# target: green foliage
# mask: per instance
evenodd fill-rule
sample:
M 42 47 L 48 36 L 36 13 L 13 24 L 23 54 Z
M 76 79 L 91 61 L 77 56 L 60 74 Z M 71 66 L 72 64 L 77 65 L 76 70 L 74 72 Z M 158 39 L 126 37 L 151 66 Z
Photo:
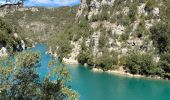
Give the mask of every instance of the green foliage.
M 164 77 L 167 78 L 169 78 L 170 80 L 170 75 L 169 77 L 170 73 L 170 53 L 165 53 L 167 54 L 162 54 L 161 57 L 159 64 L 159 66 L 163 69 L 164 73 Z
M 109 13 L 108 15 L 109 7 L 107 6 L 102 6 L 102 11 L 100 15 L 100 20 L 102 21 L 110 19 L 109 18 Z
M 129 39 L 129 34 L 127 33 L 125 33 L 120 36 L 121 41 L 125 41 Z
M 87 5 L 91 5 L 90 4 L 92 0 L 86 0 Z
M 56 34 L 52 35 L 54 37 L 51 37 L 51 39 L 47 41 L 48 46 L 52 48 L 55 51 L 53 52 L 57 52 L 58 55 L 63 58 L 63 57 L 67 57 L 68 55 L 69 54 L 70 54 L 72 50 L 72 46 L 70 42 L 71 41 L 77 41 L 81 38 L 85 39 L 91 35 L 92 31 L 92 30 L 89 25 L 87 20 L 83 18 L 82 19 L 79 23 L 68 23 L 68 24 L 63 31 L 60 32 Z M 58 49 L 55 47 L 59 47 Z
M 102 56 L 101 56 L 97 58 L 96 57 L 96 62 L 95 62 L 97 67 L 101 67 L 103 70 L 116 69 L 117 67 L 115 66 L 119 63 L 118 62 L 117 54 L 113 52 L 110 54 L 107 52 L 105 53 L 103 53 Z
M 92 63 L 93 59 L 92 61 L 92 55 L 90 51 L 88 50 L 84 51 L 82 50 L 79 54 L 77 58 L 78 58 L 79 64 L 80 62 L 83 66 L 86 62 L 88 65 L 94 65 Z
M 40 67 L 40 61 L 41 57 L 39 53 L 26 52 L 22 52 L 15 56 L 16 57 L 12 59 L 11 63 L 5 64 L 4 65 L 5 59 L 2 60 L 1 65 L 0 76 L 2 77 L 0 83 L 1 83 L 0 88 L 1 93 L 0 94 L 0 99 L 6 100 L 7 99 L 12 99 L 16 100 L 21 99 L 28 100 L 28 99 L 47 100 L 45 99 L 52 100 L 62 100 L 68 98 L 76 100 L 78 99 L 78 96 L 76 92 L 69 88 L 66 84 L 70 79 L 69 77 L 70 77 L 67 69 L 64 64 L 60 63 L 59 65 L 55 63 L 57 61 L 51 61 L 49 65 L 50 71 L 47 76 L 43 79 L 41 79 L 39 75 L 36 71 L 36 67 Z M 53 77 L 57 77 L 56 81 L 51 81 L 50 78 Z M 9 63 L 9 59 L 7 59 Z
M 130 18 L 131 17 L 127 16 L 122 15 L 122 16 L 118 18 L 117 23 L 122 24 L 120 25 L 128 26 L 130 23 Z
M 106 46 L 107 48 L 108 40 L 106 29 L 105 31 L 104 29 L 102 30 L 101 31 L 99 39 L 99 46 L 98 46 L 101 50 L 105 48 Z
M 145 11 L 150 12 L 153 10 L 155 2 L 154 0 L 149 0 L 146 2 Z
M 132 5 L 131 7 L 130 5 L 130 9 L 128 15 L 130 19 L 131 23 L 135 21 L 136 19 L 137 10 L 137 6 L 136 5 Z
M 170 25 L 169 22 L 165 22 L 167 23 L 159 23 L 153 26 L 150 30 L 151 34 L 152 32 L 151 38 L 154 42 L 154 44 L 158 49 L 160 54 L 161 53 L 169 52 L 170 48 L 170 41 L 169 43 L 170 39 L 170 27 L 169 29 Z
M 164 71 L 170 73 L 170 53 L 166 53 L 168 54 L 163 54 L 161 57 L 161 63 L 160 61 L 162 68 L 163 66 Z
M 93 60 L 93 56 L 91 50 L 87 49 L 87 45 L 86 47 L 84 40 L 81 45 L 81 50 L 78 56 L 77 57 L 79 63 L 83 65 L 86 63 L 87 64 L 91 66 L 95 65 L 94 64 Z
M 0 45 L 5 47 L 9 50 L 8 51 L 10 54 L 14 52 L 15 51 L 20 51 L 21 48 L 21 37 L 15 38 L 13 34 L 12 33 L 18 32 L 16 27 L 11 25 L 5 21 L 1 19 L 0 20 Z M 18 46 L 19 44 L 20 48 L 17 48 L 17 44 Z
M 111 8 L 109 6 L 105 6 L 103 5 L 101 9 L 102 9 L 102 12 L 96 15 L 92 15 L 91 21 L 93 22 L 100 21 L 109 20 L 110 16 L 108 12 L 108 10 L 109 12 Z
M 59 57 L 64 58 L 62 57 L 67 57 L 67 55 L 71 53 L 72 49 L 71 45 L 69 40 L 64 38 L 60 38 L 62 39 L 62 41 L 58 41 L 58 43 L 57 43 L 59 47 L 57 51 L 57 52 L 59 56 Z
M 141 38 L 145 36 L 149 35 L 149 33 L 147 29 L 146 30 L 145 22 L 143 21 L 141 21 L 138 26 L 136 30 L 135 30 L 134 34 L 135 32 L 134 36 L 135 34 L 135 37 Z
M 124 66 L 128 69 L 130 73 L 135 74 L 149 75 L 156 74 L 158 69 L 153 60 L 153 59 L 152 55 L 148 54 L 141 54 L 137 53 L 134 53 L 130 54 L 130 55 L 126 57 Z
M 163 3 L 165 6 L 160 8 L 161 20 L 159 23 L 154 24 L 154 25 L 150 30 L 151 34 L 151 38 L 153 41 L 154 46 L 157 48 L 159 55 L 160 53 L 160 59 L 159 64 L 158 66 L 163 70 L 158 73 L 165 78 L 166 78 L 170 79 L 170 65 L 169 67 L 170 62 L 169 57 L 170 59 L 170 41 L 169 43 L 170 39 L 170 22 L 169 24 L 170 17 L 168 8 L 170 8 L 170 2 L 169 0 L 167 1 L 163 1 Z M 149 8 L 152 9 L 153 7 L 153 3 L 152 6 Z M 149 1 L 152 2 L 152 0 Z
M 49 42 L 47 41 L 54 37 L 55 37 L 56 33 L 59 34 L 57 33 L 63 34 L 70 24 L 72 26 L 75 21 L 76 13 L 78 7 L 76 6 L 72 7 L 61 7 L 53 8 L 37 7 L 33 7 L 34 9 L 38 9 L 38 11 L 31 11 L 31 8 L 25 8 L 29 10 L 20 11 L 16 11 L 10 14 L 7 14 L 3 19 L 10 23 L 12 25 L 14 25 L 18 27 L 20 27 L 22 28 L 17 30 L 22 30 L 22 32 L 19 32 L 22 36 L 30 39 L 33 40 L 34 44 L 36 42 Z M 18 20 L 19 19 L 21 20 Z

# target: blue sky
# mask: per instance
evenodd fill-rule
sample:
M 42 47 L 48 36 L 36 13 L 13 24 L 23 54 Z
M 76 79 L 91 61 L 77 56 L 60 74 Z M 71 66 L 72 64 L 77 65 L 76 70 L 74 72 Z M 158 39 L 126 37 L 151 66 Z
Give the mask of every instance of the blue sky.
M 80 0 L 26 0 L 24 4 L 26 6 L 42 6 L 53 7 L 56 6 L 54 7 L 65 6 L 71 6 L 76 5 L 80 3 Z M 0 0 L 0 4 L 1 2 L 2 4 L 6 1 L 4 0 Z M 16 1 L 18 0 L 14 0 L 12 1 Z

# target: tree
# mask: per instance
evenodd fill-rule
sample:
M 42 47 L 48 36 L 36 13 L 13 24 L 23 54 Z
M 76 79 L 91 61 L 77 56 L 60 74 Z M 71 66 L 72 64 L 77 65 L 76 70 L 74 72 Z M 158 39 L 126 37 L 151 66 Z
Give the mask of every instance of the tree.
M 98 47 L 102 50 L 104 48 L 108 45 L 108 39 L 107 35 L 106 30 L 102 29 L 101 32 L 99 39 L 99 43 Z
M 170 26 L 169 22 L 165 22 L 167 23 L 158 23 L 151 28 L 150 31 L 152 33 L 151 36 L 152 41 L 153 39 L 154 45 L 155 46 L 158 48 L 159 52 L 160 53 L 164 53 L 169 51 L 170 49 L 170 41 L 169 43 L 170 39 L 170 30 L 169 26 Z
M 135 74 L 149 75 L 156 74 L 158 69 L 160 69 L 155 65 L 155 61 L 154 63 L 152 55 L 148 54 L 133 53 L 131 54 L 126 57 L 124 66 L 128 69 L 130 73 Z
M 155 1 L 153 0 L 148 0 L 144 9 L 145 9 L 145 11 L 149 12 L 149 13 L 153 10 Z
M 86 62 L 88 65 L 93 65 L 93 57 L 90 51 L 91 50 L 81 50 L 81 52 L 79 54 L 77 58 L 78 58 L 79 64 L 80 62 L 83 66 Z
M 165 77 L 170 79 L 170 53 L 168 53 L 161 55 L 161 58 L 159 64 L 160 62 L 160 66 L 163 70 L 164 72 L 164 77 Z
M 116 64 L 117 66 L 118 62 L 117 54 L 113 53 L 115 52 L 108 53 L 110 52 L 105 52 L 102 54 L 103 55 L 97 58 L 96 59 L 96 66 L 99 67 L 100 67 L 104 70 L 116 69 Z
M 9 58 L 4 60 L 8 60 L 7 61 L 1 60 L 1 66 L 0 75 L 2 80 L 0 82 L 1 83 L 0 87 L 1 94 L 0 92 L 1 99 L 18 99 L 16 100 L 21 99 L 25 100 L 31 99 L 42 100 L 46 99 L 53 100 L 62 100 L 68 98 L 76 100 L 78 99 L 78 97 L 77 93 L 70 88 L 68 88 L 67 83 L 69 81 L 68 76 L 69 78 L 69 73 L 67 69 L 63 63 L 60 63 L 58 67 L 56 64 L 56 59 L 55 61 L 51 61 L 49 65 L 50 70 L 48 74 L 45 78 L 41 79 L 39 75 L 36 71 L 36 67 L 40 67 L 40 61 L 41 57 L 39 53 L 26 52 L 22 52 L 24 53 L 19 54 L 12 59 L 11 60 L 11 64 L 9 63 L 5 63 L 9 61 Z M 57 77 L 53 80 L 51 80 L 51 77 Z

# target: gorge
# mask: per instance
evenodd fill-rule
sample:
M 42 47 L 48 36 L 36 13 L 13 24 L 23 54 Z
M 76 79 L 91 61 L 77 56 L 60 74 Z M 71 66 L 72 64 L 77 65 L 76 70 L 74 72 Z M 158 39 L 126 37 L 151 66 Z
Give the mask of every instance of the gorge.
M 22 6 L 6 7 L 0 9 L 0 91 L 0 99 L 34 99 L 40 100 L 44 99 L 55 100 L 78 100 L 76 99 L 85 100 L 170 100 L 170 34 L 170 0 L 82 0 L 79 5 L 59 7 L 26 7 Z
M 169 100 L 170 98 L 170 83 L 169 81 L 161 80 L 157 80 L 142 78 L 136 78 L 110 74 L 102 72 L 94 72 L 87 68 L 87 67 L 80 65 L 67 65 L 68 68 L 72 78 L 72 80 L 69 84 L 72 88 L 78 92 L 80 96 L 79 100 Z M 46 67 L 48 63 L 52 56 L 45 54 L 46 48 L 48 46 L 41 44 L 37 44 L 34 49 L 33 47 L 32 50 L 35 51 L 41 51 L 42 59 L 41 64 L 42 62 L 42 66 L 39 68 L 37 70 L 41 76 L 42 78 L 47 73 L 49 69 Z

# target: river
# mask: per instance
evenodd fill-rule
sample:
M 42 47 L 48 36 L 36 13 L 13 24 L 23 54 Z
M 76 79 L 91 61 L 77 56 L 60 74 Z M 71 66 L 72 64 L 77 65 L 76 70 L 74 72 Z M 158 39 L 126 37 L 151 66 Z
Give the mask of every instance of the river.
M 72 77 L 72 81 L 70 84 L 72 88 L 78 92 L 80 96 L 80 100 L 170 100 L 170 81 L 160 80 L 156 80 L 140 78 L 132 78 L 115 75 L 113 75 L 105 73 L 93 72 L 87 68 L 83 66 L 79 65 L 68 65 L 68 68 Z M 47 66 L 48 62 L 52 57 L 49 55 L 45 54 L 45 52 L 46 46 L 42 44 L 38 44 L 31 50 L 35 51 L 40 51 L 42 56 L 41 65 L 37 70 L 42 78 L 48 71 L 48 70 Z

